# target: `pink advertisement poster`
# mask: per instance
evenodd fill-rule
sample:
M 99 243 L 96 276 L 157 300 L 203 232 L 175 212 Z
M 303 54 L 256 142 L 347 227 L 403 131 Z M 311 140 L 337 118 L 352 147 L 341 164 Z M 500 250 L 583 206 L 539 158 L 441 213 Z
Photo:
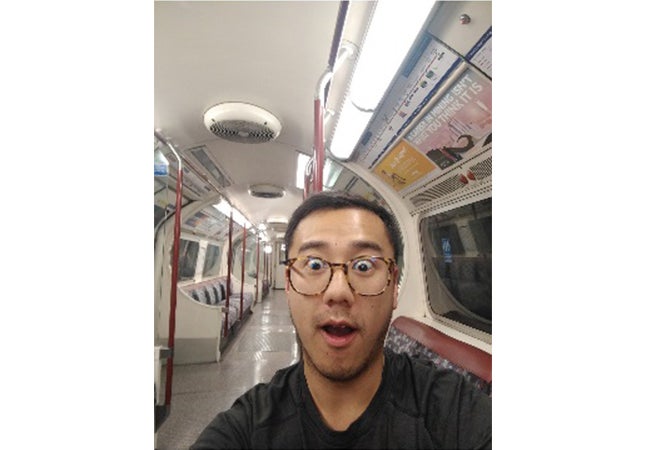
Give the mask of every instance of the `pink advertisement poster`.
M 408 142 L 423 153 L 438 166 L 443 169 L 468 156 L 470 149 L 481 149 L 476 144 L 492 130 L 492 117 L 491 113 L 492 105 L 491 82 L 482 75 L 467 69 L 440 100 L 433 106 L 405 137 Z

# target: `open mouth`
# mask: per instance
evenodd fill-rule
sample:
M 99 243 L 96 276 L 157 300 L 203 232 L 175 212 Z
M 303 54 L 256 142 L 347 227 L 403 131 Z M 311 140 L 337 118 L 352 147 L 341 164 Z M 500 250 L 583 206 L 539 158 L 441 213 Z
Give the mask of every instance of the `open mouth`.
M 322 335 L 325 341 L 330 347 L 341 348 L 349 346 L 353 341 L 358 333 L 358 329 L 345 323 L 333 324 L 332 322 L 321 326 Z
M 331 335 L 338 337 L 343 337 L 352 333 L 356 330 L 350 326 L 344 325 L 326 325 L 322 327 L 325 332 Z

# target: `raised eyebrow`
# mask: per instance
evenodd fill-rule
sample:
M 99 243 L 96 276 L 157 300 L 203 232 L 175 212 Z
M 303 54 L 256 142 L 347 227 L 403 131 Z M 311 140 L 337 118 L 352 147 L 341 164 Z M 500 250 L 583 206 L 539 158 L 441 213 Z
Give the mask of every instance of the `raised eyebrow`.
M 377 243 L 373 241 L 354 241 L 352 244 L 353 247 L 360 250 L 374 250 L 380 253 L 381 254 L 382 253 L 384 249 Z M 375 256 L 377 255 L 373 255 L 371 256 Z
M 358 250 L 373 250 L 378 252 L 382 255 L 383 247 L 374 241 L 358 240 L 352 242 L 351 245 L 354 248 Z M 308 241 L 301 244 L 297 250 L 298 254 L 300 254 L 308 250 L 317 249 L 323 249 L 329 246 L 327 242 L 318 240 L 320 241 Z
M 300 245 L 300 246 L 297 250 L 298 254 L 300 254 L 305 251 L 307 250 L 316 249 L 321 249 L 327 246 L 327 243 L 323 241 L 307 241 Z

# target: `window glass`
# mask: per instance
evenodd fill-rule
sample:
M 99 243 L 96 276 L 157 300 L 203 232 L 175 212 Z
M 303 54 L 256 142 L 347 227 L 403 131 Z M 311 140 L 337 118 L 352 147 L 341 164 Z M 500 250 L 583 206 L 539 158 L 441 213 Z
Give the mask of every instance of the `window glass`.
M 165 217 L 166 213 L 165 209 L 155 204 L 154 205 L 154 227 L 160 223 Z
M 178 267 L 179 272 L 178 277 L 179 281 L 193 279 L 195 274 L 197 260 L 199 248 L 199 242 L 188 240 L 180 238 L 179 256 Z
M 246 242 L 246 251 L 245 266 L 246 282 L 249 283 L 254 284 L 256 279 L 257 271 L 257 235 L 248 235 Z
M 246 241 L 244 265 L 245 283 L 254 284 L 256 279 L 257 261 L 257 236 L 251 233 L 247 233 Z M 234 256 L 233 259 L 232 273 L 239 279 L 241 278 L 242 256 L 242 240 L 240 236 L 233 245 Z
M 443 213 L 424 218 L 421 222 L 421 233 L 423 241 L 425 264 L 427 274 L 429 302 L 435 313 L 487 332 L 491 334 L 492 300 L 492 287 L 491 220 L 491 198 Z
M 173 210 L 173 199 L 170 195 L 170 190 L 166 183 L 166 177 L 159 176 L 154 178 L 154 228 L 165 219 L 168 214 Z
M 220 251 L 220 247 L 216 245 L 212 244 L 208 244 L 206 250 L 203 271 L 203 278 L 207 278 L 212 277 L 218 275 Z
M 176 183 L 169 172 L 167 175 L 160 174 L 156 175 L 154 170 L 154 228 L 157 228 L 162 222 L 166 220 L 172 215 L 176 208 Z M 156 140 L 157 143 L 154 148 L 154 152 L 165 152 L 161 144 Z M 188 205 L 189 199 L 183 194 L 181 201 L 181 206 Z M 169 154 L 165 154 L 168 160 L 171 156 Z

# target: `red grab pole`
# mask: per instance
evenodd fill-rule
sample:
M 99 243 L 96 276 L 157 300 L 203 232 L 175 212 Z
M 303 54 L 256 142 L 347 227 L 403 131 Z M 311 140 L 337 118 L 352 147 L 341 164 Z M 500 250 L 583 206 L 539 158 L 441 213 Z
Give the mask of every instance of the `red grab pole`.
M 167 356 L 165 390 L 165 404 L 168 409 L 170 407 L 172 391 L 173 365 L 173 353 L 175 337 L 176 312 L 177 300 L 178 266 L 178 262 L 180 242 L 180 238 L 183 178 L 182 165 L 182 161 L 172 145 L 158 132 L 154 132 L 155 137 L 168 146 L 178 161 L 176 187 L 176 199 L 173 241 L 172 269 L 171 278 L 170 307 L 168 340 L 169 356 Z
M 227 262 L 228 266 L 227 270 L 226 293 L 226 306 L 224 338 L 228 335 L 228 331 L 229 311 L 231 291 L 230 287 L 231 283 L 232 254 L 232 244 L 233 222 L 233 215 L 232 208 L 230 212 L 229 225 L 229 238 L 228 255 Z
M 247 230 L 245 224 L 244 227 L 242 241 L 242 263 L 241 270 L 240 305 L 240 321 L 243 316 L 243 306 L 244 288 L 245 266 L 245 256 L 246 240 Z

